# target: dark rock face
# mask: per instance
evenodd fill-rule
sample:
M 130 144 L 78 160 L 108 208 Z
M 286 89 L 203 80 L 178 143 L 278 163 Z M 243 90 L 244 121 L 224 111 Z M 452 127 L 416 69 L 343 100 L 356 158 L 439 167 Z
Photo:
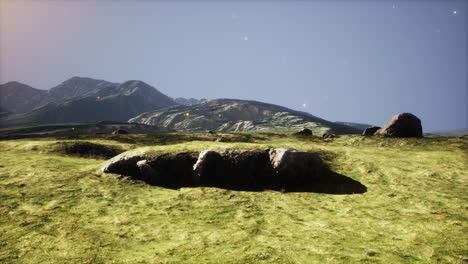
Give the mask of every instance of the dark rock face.
M 307 128 L 304 128 L 304 129 L 296 133 L 298 135 L 302 135 L 309 136 L 313 134 L 311 130 Z
M 113 135 L 120 134 L 127 134 L 129 133 L 125 130 L 121 129 L 118 129 L 112 132 Z
M 364 136 L 370 136 L 374 135 L 376 131 L 377 131 L 382 128 L 377 126 L 371 126 L 373 127 L 369 127 L 364 130 L 362 134 Z
M 185 152 L 187 153 L 171 154 L 164 154 L 152 160 L 139 161 L 138 165 L 142 179 L 151 184 L 161 186 L 166 186 L 170 187 L 192 185 L 193 183 L 192 177 L 193 171 L 193 167 L 197 160 L 198 153 L 194 152 Z
M 384 127 L 375 132 L 375 135 L 380 135 L 388 137 L 422 137 L 423 133 L 420 119 L 414 115 L 410 113 L 404 113 L 393 116 L 392 118 Z
M 220 137 L 216 139 L 216 142 L 228 142 L 230 141 L 226 138 L 224 137 Z
M 103 172 L 118 173 L 142 180 L 152 185 L 162 186 L 172 188 L 178 188 L 188 186 L 208 186 L 239 190 L 250 190 L 257 191 L 266 189 L 281 190 L 315 191 L 320 192 L 324 187 L 328 193 L 361 193 L 366 191 L 365 186 L 349 178 L 331 172 L 322 161 L 317 153 L 311 152 L 302 152 L 281 148 L 276 149 L 246 151 L 242 152 L 230 150 L 219 152 L 214 151 L 190 152 L 175 154 L 164 154 L 152 159 L 146 159 L 141 156 L 121 158 L 105 166 Z

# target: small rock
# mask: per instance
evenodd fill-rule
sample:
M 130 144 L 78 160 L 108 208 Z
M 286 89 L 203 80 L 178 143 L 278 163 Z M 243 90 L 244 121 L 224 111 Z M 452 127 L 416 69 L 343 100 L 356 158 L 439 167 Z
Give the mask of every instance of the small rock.
M 108 163 L 101 168 L 101 170 L 105 173 L 112 173 L 130 176 L 135 176 L 140 175 L 140 171 L 137 165 L 137 162 L 146 159 L 142 156 L 124 156 L 115 159 L 111 159 Z
M 377 130 L 381 129 L 381 127 L 375 126 L 371 127 L 369 127 L 364 130 L 362 134 L 364 136 L 370 136 L 374 135 Z
M 326 133 L 322 135 L 322 138 L 326 139 L 327 138 L 334 138 L 338 136 L 336 134 L 332 134 Z

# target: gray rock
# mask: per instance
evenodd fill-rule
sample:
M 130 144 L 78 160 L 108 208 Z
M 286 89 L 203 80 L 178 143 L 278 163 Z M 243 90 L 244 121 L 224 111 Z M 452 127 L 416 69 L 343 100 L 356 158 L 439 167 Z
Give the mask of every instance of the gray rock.
M 328 170 L 326 166 L 322 161 L 318 154 L 314 152 L 303 152 L 282 148 L 278 148 L 269 150 L 270 161 L 274 171 L 275 182 L 280 185 L 293 185 L 313 182 L 316 179 L 326 176 Z
M 101 169 L 104 173 L 112 173 L 130 176 L 138 176 L 140 175 L 140 171 L 137 165 L 137 162 L 145 159 L 145 157 L 137 155 L 138 156 L 124 156 L 112 159 L 104 165 Z
M 387 137 L 423 137 L 423 132 L 421 122 L 419 118 L 414 115 L 410 113 L 403 113 L 393 116 L 392 118 L 384 127 L 376 131 L 374 135 L 381 135 Z
M 369 127 L 364 130 L 362 134 L 364 136 L 370 136 L 374 135 L 376 131 L 377 131 L 382 128 L 377 126 L 371 126 L 373 127 Z

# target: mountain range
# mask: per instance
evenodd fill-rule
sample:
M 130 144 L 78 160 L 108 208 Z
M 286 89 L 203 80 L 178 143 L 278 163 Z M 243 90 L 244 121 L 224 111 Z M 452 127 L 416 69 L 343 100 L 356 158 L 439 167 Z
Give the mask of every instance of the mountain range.
M 229 132 L 234 131 L 293 132 L 305 128 L 309 128 L 316 134 L 320 135 L 324 133 L 349 134 L 360 133 L 362 129 L 347 123 L 331 122 L 304 112 L 297 111 L 276 105 L 254 101 L 230 99 L 216 99 L 210 100 L 178 97 L 174 99 L 162 93 L 155 88 L 141 81 L 134 80 L 121 83 L 115 83 L 83 77 L 74 77 L 48 90 L 42 90 L 17 82 L 10 82 L 0 85 L 0 127 L 6 127 L 76 122 L 89 122 L 110 121 L 138 123 L 173 129 L 177 131 L 204 131 L 208 130 Z

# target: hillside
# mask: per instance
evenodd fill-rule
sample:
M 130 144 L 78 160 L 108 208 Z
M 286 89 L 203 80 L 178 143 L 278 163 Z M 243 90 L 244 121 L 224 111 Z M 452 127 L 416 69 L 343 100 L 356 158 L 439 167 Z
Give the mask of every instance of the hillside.
M 359 129 L 335 123 L 319 118 L 307 113 L 292 110 L 281 106 L 254 101 L 230 99 L 214 99 L 198 104 L 186 106 L 178 106 L 167 109 L 163 109 L 142 114 L 129 120 L 130 122 L 154 125 L 174 129 L 178 131 L 204 131 L 208 130 L 228 132 L 243 132 L 247 131 L 254 132 L 296 132 L 302 128 L 306 127 L 312 130 L 315 135 L 321 135 L 326 132 L 341 134 L 349 134 L 362 133 Z
M 141 113 L 157 109 L 169 107 L 177 104 L 172 99 L 145 83 L 140 81 L 129 81 L 116 85 L 109 83 L 103 83 L 98 81 L 92 82 L 96 85 L 89 88 L 79 88 L 78 91 L 69 88 L 74 85 L 65 85 L 60 88 L 68 90 L 60 95 L 66 94 L 70 96 L 78 94 L 81 95 L 56 103 L 49 103 L 32 111 L 27 113 L 7 116 L 0 119 L 0 125 L 4 127 L 11 126 L 32 125 L 54 123 L 81 122 L 112 121 L 125 121 Z M 57 90 L 53 93 L 57 95 Z
M 47 138 L 0 141 L 1 160 L 0 165 L 0 263 L 203 263 L 226 263 L 233 264 L 256 263 L 319 264 L 382 263 L 466 263 L 467 225 L 466 196 L 468 138 L 411 138 L 405 139 L 353 136 L 343 136 L 331 140 L 311 137 L 259 134 L 244 134 L 173 133 L 175 134 L 81 136 L 70 139 Z M 304 151 L 319 151 L 333 171 L 360 182 L 367 187 L 367 192 L 360 194 L 335 194 L 310 192 L 240 191 L 210 187 L 171 189 L 153 186 L 113 174 L 103 174 L 100 169 L 106 159 L 76 157 L 75 153 L 67 153 L 66 147 L 86 142 L 133 152 L 150 151 L 161 154 L 212 149 L 260 149 L 286 147 Z M 213 142 L 219 135 L 232 139 L 229 143 Z

